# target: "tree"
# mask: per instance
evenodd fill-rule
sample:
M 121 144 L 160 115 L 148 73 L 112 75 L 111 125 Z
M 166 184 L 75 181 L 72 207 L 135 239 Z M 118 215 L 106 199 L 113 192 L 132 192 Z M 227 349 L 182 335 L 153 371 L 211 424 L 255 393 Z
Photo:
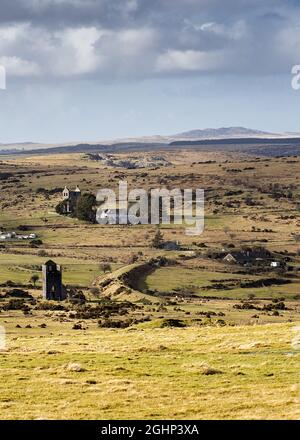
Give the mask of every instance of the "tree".
M 35 248 L 43 244 L 43 241 L 40 239 L 32 239 L 30 242 L 30 246 L 33 248 Z
M 58 214 L 61 215 L 65 214 L 66 212 L 66 201 L 64 200 L 62 201 L 60 201 L 57 205 L 55 209 Z
M 86 298 L 82 291 L 72 287 L 71 287 L 67 289 L 67 292 L 68 300 L 73 303 L 83 304 L 86 302 Z
M 128 264 L 133 264 L 138 261 L 138 257 L 139 258 L 137 254 L 131 254 L 128 258 Z
M 104 273 L 113 271 L 112 270 L 111 265 L 108 263 L 101 263 L 99 266 L 100 270 Z
M 90 193 L 85 193 L 79 198 L 75 211 L 75 217 L 76 217 L 80 220 L 89 221 L 87 222 L 95 223 L 96 217 L 95 205 L 96 205 L 96 196 Z
M 223 231 L 224 229 L 225 234 L 228 234 L 230 232 L 230 228 L 228 226 L 224 226 Z
M 300 234 L 293 234 L 293 237 L 296 242 L 300 242 Z
M 38 251 L 37 254 L 38 256 L 42 257 L 46 257 L 47 256 L 47 252 L 43 249 L 42 249 Z
M 30 279 L 30 283 L 31 281 L 34 285 L 35 287 L 38 280 L 39 280 L 39 276 L 37 274 L 33 274 Z
M 95 296 L 99 296 L 100 292 L 100 289 L 97 287 L 91 287 L 90 289 L 90 293 Z
M 157 248 L 161 248 L 164 242 L 163 235 L 159 229 L 158 229 L 152 241 L 152 247 Z

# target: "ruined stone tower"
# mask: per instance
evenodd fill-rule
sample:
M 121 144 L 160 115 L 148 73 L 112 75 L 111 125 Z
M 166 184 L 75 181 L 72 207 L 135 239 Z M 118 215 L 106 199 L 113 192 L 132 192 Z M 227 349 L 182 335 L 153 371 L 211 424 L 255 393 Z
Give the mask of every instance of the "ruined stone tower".
M 62 271 L 61 266 L 57 264 L 52 260 L 48 260 L 42 267 L 43 275 L 43 298 L 49 300 L 64 300 L 66 297 L 64 288 L 62 284 Z

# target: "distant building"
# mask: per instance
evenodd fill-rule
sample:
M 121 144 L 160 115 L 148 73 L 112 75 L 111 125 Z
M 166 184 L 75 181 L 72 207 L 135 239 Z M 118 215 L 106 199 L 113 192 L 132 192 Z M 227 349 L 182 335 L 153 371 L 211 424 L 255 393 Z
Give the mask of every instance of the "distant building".
M 236 264 L 243 265 L 255 265 L 264 264 L 271 260 L 272 256 L 271 252 L 263 248 L 258 248 L 256 249 L 249 249 L 228 253 L 223 259 L 223 261 Z
M 180 250 L 180 245 L 178 241 L 165 241 L 161 246 L 161 248 L 165 250 L 172 251 Z
M 15 233 L 17 232 L 0 232 L 0 240 L 12 241 L 15 240 L 25 240 L 34 239 L 38 236 L 34 233 L 32 233 L 28 235 L 20 235 Z
M 66 296 L 65 290 L 62 283 L 62 271 L 61 266 L 57 264 L 52 260 L 48 260 L 42 267 L 43 277 L 43 298 L 49 300 L 65 300 Z
M 72 213 L 76 207 L 76 206 L 81 195 L 81 191 L 79 187 L 77 185 L 75 189 L 76 190 L 70 190 L 66 185 L 65 187 L 62 194 L 63 195 L 64 207 L 64 212 L 67 213 Z

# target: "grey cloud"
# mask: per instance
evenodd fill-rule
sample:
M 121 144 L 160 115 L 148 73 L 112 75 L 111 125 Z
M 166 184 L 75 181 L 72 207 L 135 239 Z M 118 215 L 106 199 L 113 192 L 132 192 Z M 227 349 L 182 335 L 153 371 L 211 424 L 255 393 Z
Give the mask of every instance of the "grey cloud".
M 265 74 L 289 72 L 292 63 L 297 61 L 300 42 L 300 4 L 293 0 L 194 0 L 17 0 L 1 0 L 0 29 L 0 61 L 7 69 L 9 74 L 16 76 L 42 76 L 69 77 L 91 75 L 96 78 L 143 78 L 161 75 L 195 75 L 204 73 Z

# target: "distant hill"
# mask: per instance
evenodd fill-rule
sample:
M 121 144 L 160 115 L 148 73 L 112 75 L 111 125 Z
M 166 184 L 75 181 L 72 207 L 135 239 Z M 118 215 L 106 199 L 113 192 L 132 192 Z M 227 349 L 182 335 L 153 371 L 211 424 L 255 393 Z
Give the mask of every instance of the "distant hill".
M 260 137 L 264 138 L 277 137 L 282 136 L 282 134 L 274 133 L 267 132 L 258 130 L 241 127 L 224 127 L 220 128 L 216 128 L 198 129 L 185 132 L 170 136 L 174 139 L 190 140 L 205 139 L 218 139 L 249 138 L 253 137 L 257 138 Z
M 213 139 L 187 140 L 179 140 L 167 143 L 143 142 L 122 142 L 111 144 L 80 144 L 74 145 L 37 148 L 25 151 L 23 150 L 1 150 L 0 155 L 17 155 L 74 153 L 93 153 L 98 154 L 109 153 L 150 152 L 170 150 L 186 150 L 239 152 L 261 156 L 300 156 L 300 138 L 265 138 L 243 137 L 245 138 Z
M 0 154 L 20 154 L 24 153 L 37 154 L 44 152 L 48 154 L 60 153 L 91 152 L 144 151 L 156 151 L 161 149 L 180 148 L 206 149 L 210 150 L 217 149 L 223 149 L 229 151 L 246 151 L 252 154 L 256 153 L 271 155 L 282 154 L 299 154 L 299 147 L 300 133 L 274 133 L 242 127 L 222 127 L 218 128 L 197 129 L 168 136 L 163 136 L 159 135 L 107 140 L 79 143 L 75 142 L 54 144 L 46 144 L 29 142 L 10 144 L 0 144 Z

